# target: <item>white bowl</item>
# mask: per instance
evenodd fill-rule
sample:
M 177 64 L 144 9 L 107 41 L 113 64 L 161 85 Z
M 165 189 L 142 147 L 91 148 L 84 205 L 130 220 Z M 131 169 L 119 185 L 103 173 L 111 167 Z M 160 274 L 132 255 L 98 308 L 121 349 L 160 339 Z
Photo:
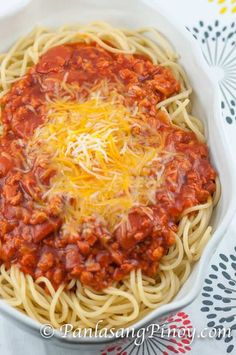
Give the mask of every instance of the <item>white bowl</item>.
M 48 26 L 57 26 L 67 23 L 87 23 L 94 20 L 103 20 L 119 27 L 135 28 L 145 26 L 153 26 L 159 29 L 170 41 L 181 57 L 180 61 L 187 73 L 194 90 L 193 101 L 193 109 L 195 114 L 202 119 L 205 125 L 212 160 L 219 174 L 222 186 L 222 195 L 219 203 L 214 212 L 212 223 L 214 232 L 211 240 L 205 249 L 200 261 L 196 263 L 189 278 L 173 301 L 151 312 L 144 318 L 134 325 L 135 330 L 154 322 L 158 323 L 159 319 L 188 305 L 195 299 L 200 291 L 201 287 L 209 261 L 216 249 L 226 230 L 232 218 L 236 208 L 236 200 L 232 198 L 236 193 L 235 183 L 236 175 L 233 162 L 224 132 L 224 123 L 221 116 L 220 105 L 216 83 L 208 75 L 209 70 L 203 58 L 200 50 L 190 34 L 186 31 L 182 25 L 178 25 L 170 16 L 165 16 L 142 2 L 134 0 L 49 0 L 21 0 L 23 6 L 17 6 L 10 12 L 0 19 L 0 52 L 7 50 L 12 43 L 20 36 L 25 34 L 37 24 L 42 24 Z M 77 338 L 62 338 L 58 331 L 51 340 L 58 345 L 75 348 L 83 351 L 102 350 L 107 342 L 113 342 L 115 338 L 90 338 L 81 340 Z M 7 305 L 4 301 L 0 301 L 0 312 L 13 320 L 20 327 L 25 329 L 33 334 L 40 336 L 40 324 Z

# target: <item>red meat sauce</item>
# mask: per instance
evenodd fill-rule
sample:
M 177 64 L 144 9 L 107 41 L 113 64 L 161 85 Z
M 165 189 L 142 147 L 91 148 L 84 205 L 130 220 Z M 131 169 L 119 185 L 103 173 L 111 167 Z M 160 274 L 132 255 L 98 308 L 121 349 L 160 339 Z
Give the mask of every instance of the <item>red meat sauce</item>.
M 134 269 L 141 268 L 146 275 L 155 276 L 160 259 L 167 254 L 169 247 L 175 243 L 174 237 L 181 214 L 186 208 L 205 202 L 214 193 L 216 174 L 209 161 L 207 146 L 199 142 L 194 133 L 172 127 L 163 113 L 157 111 L 155 107 L 157 103 L 179 92 L 180 86 L 170 70 L 158 65 L 154 65 L 144 56 L 113 54 L 94 44 L 74 44 L 62 45 L 51 49 L 41 57 L 37 65 L 33 66 L 24 77 L 14 84 L 8 93 L 1 99 L 2 117 L 4 132 L 0 140 L 0 262 L 5 264 L 8 269 L 13 264 L 18 266 L 24 273 L 29 274 L 35 279 L 41 276 L 47 277 L 55 288 L 76 278 L 84 284 L 99 291 L 116 281 L 120 281 Z M 176 152 L 177 156 L 166 163 L 164 172 L 165 182 L 156 192 L 156 204 L 145 207 L 133 207 L 128 216 L 129 224 L 119 226 L 112 234 L 106 227 L 90 216 L 78 225 L 78 235 L 66 235 L 62 232 L 63 220 L 63 199 L 55 198 L 46 203 L 42 199 L 41 185 L 50 186 L 50 180 L 54 173 L 43 163 L 30 166 L 25 151 L 25 146 L 37 127 L 44 122 L 47 114 L 47 99 L 59 99 L 63 92 L 62 82 L 77 86 L 79 95 L 87 95 L 81 88 L 84 84 L 92 86 L 105 79 L 118 84 L 120 92 L 125 98 L 126 104 L 131 105 L 136 102 L 143 111 L 148 122 L 161 134 L 165 135 L 165 151 Z

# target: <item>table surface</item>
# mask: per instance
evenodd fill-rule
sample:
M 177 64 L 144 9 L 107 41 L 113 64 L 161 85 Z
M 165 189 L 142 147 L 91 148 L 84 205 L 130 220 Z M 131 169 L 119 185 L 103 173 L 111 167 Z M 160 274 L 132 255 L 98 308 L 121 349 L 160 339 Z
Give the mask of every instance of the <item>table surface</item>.
M 236 32 L 233 24 L 236 19 L 236 0 L 143 0 L 148 3 L 156 4 L 167 11 L 175 10 L 174 14 L 195 37 L 201 47 L 210 68 L 216 75 L 216 83 L 219 88 L 223 104 L 222 118 L 229 145 L 233 153 L 236 153 L 236 105 L 236 61 L 235 50 Z M 170 319 L 168 324 L 183 324 L 187 322 L 199 331 L 207 327 L 210 329 L 214 327 L 224 326 L 236 328 L 236 317 L 233 304 L 236 291 L 236 281 L 230 277 L 236 274 L 236 256 L 236 219 L 235 219 L 226 234 L 213 257 L 210 261 L 202 291 L 194 303 L 182 310 L 183 311 Z M 217 355 L 236 353 L 235 332 L 234 336 L 223 339 L 195 339 L 193 343 L 181 342 L 163 342 L 161 338 L 156 338 L 151 344 L 148 342 L 139 349 L 132 344 L 125 345 L 127 354 L 137 354 L 149 355 L 160 354 L 171 355 L 175 353 L 197 354 L 201 351 L 204 355 L 213 352 Z M 31 336 L 0 316 L 0 354 L 9 355 L 50 355 L 55 354 L 60 355 L 64 354 L 71 355 L 79 352 L 54 348 L 47 342 Z M 28 1 L 26 0 L 0 0 L 0 16 L 4 15 L 14 6 Z M 214 35 L 219 36 L 219 50 L 217 56 L 212 55 L 215 50 Z M 203 37 L 210 35 L 207 44 L 202 42 Z M 116 351 L 108 353 L 112 355 L 116 355 Z

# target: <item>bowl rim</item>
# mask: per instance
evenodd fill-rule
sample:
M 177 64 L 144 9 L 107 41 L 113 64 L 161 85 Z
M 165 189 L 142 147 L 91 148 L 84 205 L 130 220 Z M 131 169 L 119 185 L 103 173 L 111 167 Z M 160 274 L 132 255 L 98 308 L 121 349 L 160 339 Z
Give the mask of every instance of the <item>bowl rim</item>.
M 231 165 L 231 180 L 236 182 L 236 169 L 233 163 L 233 155 L 227 144 L 226 134 L 220 119 L 221 115 L 220 102 L 220 93 L 214 79 L 209 72 L 209 68 L 204 58 L 200 47 L 189 31 L 175 18 L 170 20 L 170 14 L 158 4 L 152 4 L 146 0 L 139 0 L 141 4 L 156 12 L 165 21 L 167 25 L 178 33 L 188 45 L 192 53 L 193 57 L 198 58 L 198 67 L 200 68 L 212 90 L 213 102 L 213 118 L 218 130 L 220 130 L 220 144 L 224 147 L 224 151 L 227 152 L 227 159 Z M 158 317 L 162 317 L 177 310 L 187 306 L 194 301 L 200 292 L 204 277 L 204 272 L 212 255 L 222 239 L 222 236 L 230 225 L 236 210 L 236 200 L 231 199 L 226 212 L 219 226 L 213 234 L 213 238 L 209 241 L 198 263 L 199 267 L 196 275 L 195 286 L 189 293 L 180 300 L 171 302 L 158 308 L 154 309 L 146 316 L 129 327 L 136 331 L 141 328 L 145 328 L 149 323 L 154 322 Z M 3 314 L 15 320 L 20 324 L 32 330 L 39 335 L 42 325 L 28 316 L 7 304 L 4 300 L 0 299 L 0 309 Z M 62 337 L 60 331 L 55 330 L 53 338 L 60 344 L 95 345 L 103 345 L 111 343 L 121 338 L 113 336 L 105 337 L 94 337 L 84 338 Z M 0 21 L 5 18 L 16 14 L 21 9 L 29 4 L 33 0 L 26 0 L 21 7 L 17 7 L 10 13 L 0 17 Z M 232 183 L 232 197 L 236 192 L 236 187 Z

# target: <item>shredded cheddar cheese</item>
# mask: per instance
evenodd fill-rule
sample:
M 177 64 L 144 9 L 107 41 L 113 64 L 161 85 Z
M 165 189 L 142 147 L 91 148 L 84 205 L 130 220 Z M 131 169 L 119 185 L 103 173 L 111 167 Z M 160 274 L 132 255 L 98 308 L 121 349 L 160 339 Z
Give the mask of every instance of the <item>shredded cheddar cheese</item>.
M 50 187 L 46 189 L 43 198 L 49 199 L 55 196 L 62 196 L 67 202 L 66 207 L 64 228 L 68 228 L 72 234 L 77 223 L 90 215 L 99 218 L 111 228 L 114 229 L 118 222 L 124 219 L 132 207 L 139 205 L 146 205 L 155 203 L 155 193 L 161 182 L 163 169 L 157 170 L 155 175 L 151 174 L 151 166 L 153 161 L 158 160 L 158 151 L 162 143 L 157 134 L 152 132 L 149 138 L 156 144 L 150 144 L 146 136 L 134 133 L 141 128 L 141 120 L 137 113 L 137 109 L 131 110 L 124 106 L 118 95 L 112 94 L 108 99 L 94 94 L 85 102 L 61 100 L 48 104 L 48 116 L 45 124 L 37 128 L 33 137 L 28 145 L 28 155 L 41 156 L 47 159 L 48 163 L 56 172 L 50 183 Z

